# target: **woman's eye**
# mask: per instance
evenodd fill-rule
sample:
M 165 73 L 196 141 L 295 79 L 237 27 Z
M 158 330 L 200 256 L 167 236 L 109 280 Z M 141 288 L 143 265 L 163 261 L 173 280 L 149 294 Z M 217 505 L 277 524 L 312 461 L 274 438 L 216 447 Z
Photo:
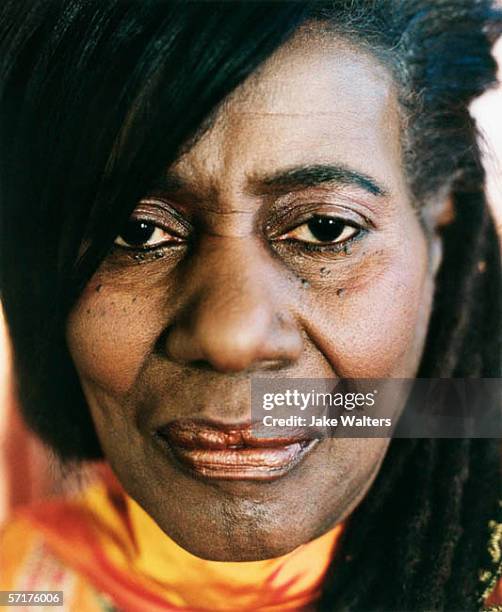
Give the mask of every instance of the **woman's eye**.
M 134 248 L 144 249 L 151 248 L 167 243 L 174 243 L 182 242 L 181 238 L 164 230 L 153 223 L 143 220 L 138 220 L 130 219 L 115 240 L 115 244 L 124 247 L 133 249 Z
M 342 219 L 328 216 L 315 215 L 308 221 L 298 226 L 282 237 L 282 239 L 293 239 L 299 241 L 316 244 L 340 244 L 349 240 L 359 233 L 360 229 L 349 224 Z

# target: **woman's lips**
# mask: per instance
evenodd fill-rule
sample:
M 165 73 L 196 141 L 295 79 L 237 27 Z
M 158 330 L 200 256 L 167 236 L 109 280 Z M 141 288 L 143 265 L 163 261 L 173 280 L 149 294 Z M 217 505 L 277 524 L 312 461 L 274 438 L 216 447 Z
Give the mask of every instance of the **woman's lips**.
M 157 432 L 160 438 L 167 442 L 175 457 L 185 466 L 197 475 L 208 479 L 269 481 L 283 476 L 302 460 L 305 456 L 317 443 L 317 439 L 305 436 L 302 431 L 281 429 L 280 434 L 260 431 L 252 424 L 223 425 L 205 421 L 177 420 L 161 428 Z

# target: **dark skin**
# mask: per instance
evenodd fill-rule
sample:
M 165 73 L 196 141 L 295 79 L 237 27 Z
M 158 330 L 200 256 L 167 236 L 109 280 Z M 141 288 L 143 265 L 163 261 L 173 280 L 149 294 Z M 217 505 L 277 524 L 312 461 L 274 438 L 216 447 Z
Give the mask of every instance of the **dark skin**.
M 153 224 L 148 253 L 131 250 L 122 236 L 92 279 L 68 319 L 67 338 L 105 455 L 125 488 L 169 536 L 193 554 L 213 560 L 255 560 L 279 556 L 320 535 L 348 516 L 370 487 L 388 448 L 388 439 L 323 439 L 290 473 L 270 482 L 204 480 L 187 473 L 167 456 L 154 432 L 169 419 L 198 418 L 228 423 L 249 419 L 249 380 L 255 373 L 272 377 L 415 378 L 430 317 L 435 275 L 442 255 L 438 235 L 423 228 L 437 225 L 447 202 L 430 203 L 418 214 L 409 193 L 400 148 L 401 121 L 394 84 L 387 69 L 365 52 L 312 26 L 302 30 L 224 103 L 210 129 L 166 173 L 165 181 L 139 204 L 132 217 Z M 315 214 L 338 218 L 345 224 L 335 242 L 320 245 L 306 223 Z

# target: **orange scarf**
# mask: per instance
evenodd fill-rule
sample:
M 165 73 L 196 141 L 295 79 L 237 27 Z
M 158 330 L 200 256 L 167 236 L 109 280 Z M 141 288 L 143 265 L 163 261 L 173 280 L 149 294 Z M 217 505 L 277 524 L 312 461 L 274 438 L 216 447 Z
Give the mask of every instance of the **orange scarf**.
M 0 589 L 34 590 L 49 589 L 64 590 L 68 609 L 80 612 L 94 612 L 115 606 L 128 612 L 154 612 L 163 610 L 276 612 L 290 610 L 305 610 L 318 598 L 324 575 L 344 526 L 339 525 L 321 537 L 279 558 L 253 562 L 217 562 L 204 560 L 189 553 L 164 534 L 152 519 L 109 478 L 71 499 L 50 501 L 22 512 L 8 527 L 1 541 L 2 551 Z

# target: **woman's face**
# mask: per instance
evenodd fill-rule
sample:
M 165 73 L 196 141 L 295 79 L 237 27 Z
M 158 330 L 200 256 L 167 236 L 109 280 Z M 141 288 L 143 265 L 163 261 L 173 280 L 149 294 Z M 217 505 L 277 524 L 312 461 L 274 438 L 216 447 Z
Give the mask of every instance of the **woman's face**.
M 249 383 L 253 376 L 309 378 L 404 378 L 416 376 L 430 315 L 433 281 L 440 257 L 436 238 L 428 241 L 411 203 L 401 157 L 399 113 L 393 83 L 388 71 L 373 57 L 313 28 L 302 30 L 224 103 L 208 131 L 166 173 L 164 181 L 134 210 L 133 219 L 87 287 L 68 320 L 67 338 L 104 452 L 124 487 L 174 540 L 194 554 L 215 560 L 250 560 L 279 556 L 325 532 L 346 516 L 364 496 L 379 469 L 389 441 L 385 439 L 325 439 L 298 455 L 293 466 L 284 459 L 289 449 L 243 446 L 242 426 L 250 419 Z M 275 459 L 284 469 L 274 470 Z

